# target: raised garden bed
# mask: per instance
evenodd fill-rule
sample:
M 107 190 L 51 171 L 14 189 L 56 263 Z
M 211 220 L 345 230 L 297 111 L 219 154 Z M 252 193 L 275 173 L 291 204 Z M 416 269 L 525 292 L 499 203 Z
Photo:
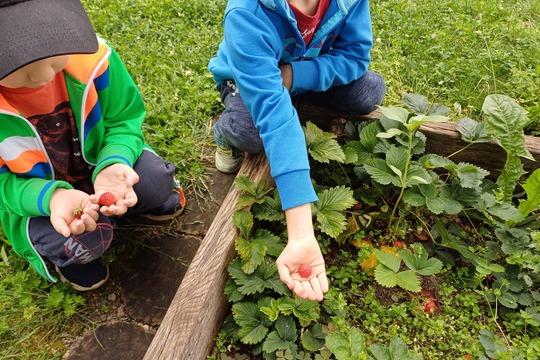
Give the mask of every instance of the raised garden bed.
M 233 185 L 230 190 L 205 237 L 164 318 L 145 356 L 144 360 L 171 359 L 205 359 L 213 347 L 215 337 L 220 329 L 225 316 L 229 308 L 223 289 L 228 278 L 227 266 L 235 254 L 234 245 L 236 233 L 232 217 L 239 192 Z M 453 153 L 464 146 L 453 123 L 423 125 L 420 130 L 428 137 L 427 151 L 445 156 Z M 460 153 L 454 160 L 472 163 L 485 169 L 495 177 L 504 164 L 505 158 L 504 152 L 494 141 L 481 144 L 477 144 Z M 264 154 L 247 156 L 238 174 L 249 174 L 250 179 L 255 182 L 269 178 L 269 169 Z M 338 118 L 351 119 L 347 114 L 323 112 L 314 105 L 304 106 L 299 107 L 300 117 L 318 123 Z M 536 138 L 527 136 L 526 146 L 536 161 L 540 160 L 540 141 Z M 524 160 L 525 170 L 530 171 L 538 167 L 536 162 Z M 377 113 L 360 119 L 364 120 L 375 118 Z

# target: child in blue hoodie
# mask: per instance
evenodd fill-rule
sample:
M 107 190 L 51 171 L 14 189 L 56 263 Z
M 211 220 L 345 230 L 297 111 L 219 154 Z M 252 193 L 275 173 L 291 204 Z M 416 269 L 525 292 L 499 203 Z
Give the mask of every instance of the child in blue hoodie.
M 293 101 L 298 96 L 320 105 L 358 115 L 371 113 L 382 101 L 387 90 L 382 76 L 368 70 L 372 40 L 371 20 L 368 0 L 229 0 L 224 17 L 224 36 L 217 53 L 208 66 L 214 77 L 225 109 L 215 125 L 215 136 L 218 147 L 216 154 L 216 168 L 225 173 L 238 171 L 243 159 L 243 152 L 254 153 L 265 151 L 279 192 L 287 224 L 288 243 L 276 262 L 281 280 L 300 297 L 321 301 L 328 287 L 324 261 L 314 233 L 310 203 L 318 200 L 310 178 L 310 171 L 304 135 Z M 308 279 L 301 277 L 298 271 L 303 263 L 311 265 L 312 273 Z

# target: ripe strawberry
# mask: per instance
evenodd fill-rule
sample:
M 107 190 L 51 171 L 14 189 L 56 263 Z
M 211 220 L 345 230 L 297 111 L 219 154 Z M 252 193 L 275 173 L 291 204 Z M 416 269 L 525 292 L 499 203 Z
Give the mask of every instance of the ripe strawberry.
M 434 299 L 430 299 L 425 305 L 424 308 L 424 312 L 431 314 L 433 314 L 435 311 L 437 307 L 437 305 Z
M 72 212 L 75 219 L 81 219 L 81 216 L 83 212 L 83 209 L 80 207 L 75 207 L 77 208 L 73 209 L 73 212 Z
M 304 264 L 306 263 L 299 265 L 298 271 L 299 275 L 304 278 L 310 278 L 308 277 L 312 274 L 312 270 L 309 264 Z
M 99 204 L 102 206 L 110 206 L 116 203 L 115 195 L 110 192 L 106 192 L 102 194 L 99 199 Z
M 354 205 L 354 209 L 357 210 L 357 211 L 362 209 L 362 204 L 360 203 L 358 203 Z
M 393 245 L 398 248 L 401 249 L 404 247 L 405 243 L 403 241 L 397 240 L 398 241 L 394 241 Z

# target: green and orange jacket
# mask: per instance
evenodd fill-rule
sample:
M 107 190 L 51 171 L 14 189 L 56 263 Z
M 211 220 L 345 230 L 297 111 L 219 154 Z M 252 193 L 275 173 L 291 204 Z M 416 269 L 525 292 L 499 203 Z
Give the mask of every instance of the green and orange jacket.
M 89 165 L 94 166 L 92 181 L 103 168 L 114 163 L 121 163 L 132 166 L 139 157 L 145 144 L 142 132 L 142 124 L 146 116 L 146 112 L 142 98 L 135 84 L 118 55 L 104 40 L 99 39 L 99 49 L 95 54 L 71 55 L 68 65 L 63 71 L 70 103 L 73 111 L 81 145 L 83 158 Z M 30 217 L 50 216 L 50 198 L 56 188 L 73 189 L 72 185 L 64 181 L 56 180 L 54 170 L 46 150 L 34 126 L 6 101 L 0 92 L 0 217 L 4 233 L 16 253 L 29 261 L 32 267 L 41 275 L 51 281 L 57 281 L 56 277 L 50 273 L 45 262 L 29 240 L 28 229 Z

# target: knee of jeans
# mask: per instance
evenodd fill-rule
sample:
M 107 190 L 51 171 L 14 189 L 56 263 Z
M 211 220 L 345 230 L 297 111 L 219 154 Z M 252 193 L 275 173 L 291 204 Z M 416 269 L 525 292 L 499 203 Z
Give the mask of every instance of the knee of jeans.
M 258 153 L 264 150 L 262 141 L 257 130 L 254 125 L 247 123 L 243 126 L 226 118 L 222 120 L 220 119 L 216 125 L 217 135 L 216 140 L 220 146 L 223 141 L 230 146 L 247 153 Z
M 348 110 L 351 114 L 365 115 L 370 113 L 376 109 L 377 105 L 381 105 L 386 94 L 386 84 L 381 74 L 369 71 L 363 75 L 364 84 L 369 84 L 364 88 L 365 90 L 358 94 L 358 98 L 356 102 L 354 102 Z

